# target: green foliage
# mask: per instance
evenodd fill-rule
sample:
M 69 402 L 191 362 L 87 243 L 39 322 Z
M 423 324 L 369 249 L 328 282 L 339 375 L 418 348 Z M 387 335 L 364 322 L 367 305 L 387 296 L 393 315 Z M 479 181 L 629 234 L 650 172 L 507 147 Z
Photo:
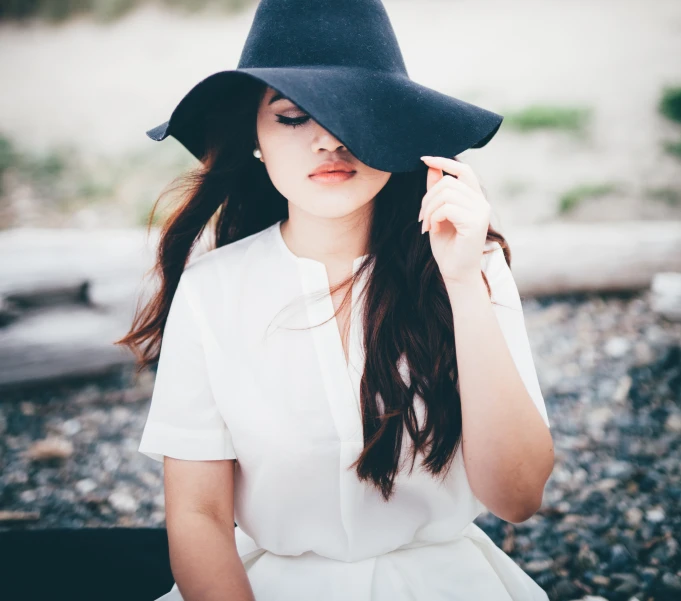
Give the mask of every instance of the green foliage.
M 0 135 L 0 196 L 3 192 L 3 181 L 5 172 L 15 164 L 17 160 L 17 157 L 11 141 L 7 138 Z
M 670 120 L 681 123 L 681 87 L 666 87 L 663 92 L 659 105 L 659 109 L 660 113 Z
M 681 123 L 681 86 L 668 86 L 663 91 L 658 107 L 659 112 L 665 117 L 670 120 L 677 123 Z M 675 141 L 663 141 L 663 149 L 670 155 L 681 158 L 681 140 Z
M 98 172 L 84 162 L 71 147 L 57 147 L 41 153 L 19 151 L 8 138 L 0 135 L 0 184 L 5 183 L 5 176 L 12 172 L 12 183 L 29 187 L 37 198 L 41 199 L 50 210 L 67 211 L 76 203 L 88 202 L 112 196 L 115 191 L 114 180 L 121 175 L 114 171 Z M 7 191 L 0 185 L 0 197 Z
M 92 0 L 92 14 L 100 21 L 106 22 L 113 21 L 123 16 L 137 6 L 137 0 Z
M 252 4 L 256 0 L 162 0 L 168 6 L 189 12 L 196 12 L 210 6 L 215 6 L 227 12 L 237 12 Z
M 30 155 L 20 152 L 7 137 L 0 135 L 0 194 L 4 193 L 2 185 L 5 174 L 11 170 L 16 171 L 19 177 L 24 180 L 30 180 L 36 188 L 50 192 L 62 175 L 66 165 L 65 151 L 52 151 L 39 155 Z
M 559 213 L 564 214 L 571 211 L 586 199 L 599 197 L 610 193 L 616 191 L 617 187 L 614 184 L 608 183 L 602 184 L 583 184 L 570 189 L 561 196 L 559 202 Z
M 647 192 L 650 197 L 656 200 L 660 200 L 670 206 L 681 206 L 681 190 L 668 187 L 657 188 L 649 189 Z
M 538 129 L 556 129 L 577 132 L 584 131 L 592 113 L 591 109 L 575 107 L 562 107 L 546 105 L 533 105 L 519 111 L 506 113 L 504 121 L 504 125 L 520 131 L 530 131 Z
M 664 148 L 666 152 L 676 157 L 681 158 L 681 141 L 677 141 L 673 142 L 667 140 L 664 144 Z
M 176 141 L 161 145 L 149 144 L 147 149 L 116 156 L 83 154 L 72 147 L 57 147 L 45 152 L 19 150 L 15 141 L 0 133 L 0 186 L 5 183 L 5 189 L 0 188 L 0 229 L 25 225 L 22 219 L 25 214 L 14 201 L 27 195 L 32 204 L 30 218 L 31 224 L 49 227 L 81 219 L 105 222 L 107 215 L 117 215 L 129 225 L 140 225 L 146 227 L 151 208 L 166 185 L 182 173 L 197 166 L 199 162 Z M 169 205 L 164 199 L 153 216 L 153 225 L 158 225 L 166 218 Z
M 26 175 L 35 183 L 44 188 L 50 188 L 61 177 L 65 170 L 67 162 L 66 151 L 53 150 L 41 155 L 33 156 L 23 155 L 20 162 L 20 166 Z
M 3 0 L 0 4 L 0 21 L 21 20 L 33 18 L 55 22 L 60 22 L 72 17 L 83 14 L 87 14 L 99 21 L 107 22 L 120 18 L 138 6 L 148 2 L 150 0 Z M 256 0 L 160 0 L 164 5 L 187 12 L 194 12 L 210 6 L 214 6 L 226 12 L 237 12 L 252 3 Z

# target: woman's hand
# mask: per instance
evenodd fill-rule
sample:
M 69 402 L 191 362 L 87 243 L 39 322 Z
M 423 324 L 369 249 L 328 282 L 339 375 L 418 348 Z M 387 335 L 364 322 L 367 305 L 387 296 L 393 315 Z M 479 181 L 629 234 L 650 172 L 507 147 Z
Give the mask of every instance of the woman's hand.
M 445 282 L 462 283 L 473 281 L 481 277 L 481 260 L 490 220 L 491 208 L 483 194 L 476 176 L 469 165 L 444 157 L 431 157 L 425 156 L 421 158 L 429 168 L 427 174 L 427 192 L 423 198 L 419 219 L 423 224 L 422 233 L 429 231 L 432 251 Z

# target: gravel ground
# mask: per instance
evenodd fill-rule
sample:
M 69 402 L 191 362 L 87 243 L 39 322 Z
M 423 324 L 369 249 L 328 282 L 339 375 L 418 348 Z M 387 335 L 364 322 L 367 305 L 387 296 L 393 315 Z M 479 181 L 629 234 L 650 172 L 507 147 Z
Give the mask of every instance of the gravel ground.
M 679 511 L 681 496 L 681 324 L 670 322 L 652 313 L 648 291 L 636 294 L 584 295 L 524 300 L 525 317 L 548 410 L 556 452 L 556 465 L 545 491 L 543 508 L 524 524 L 509 524 L 486 512 L 475 522 L 549 593 L 551 600 L 590 599 L 660 601 L 681 599 L 681 518 Z M 133 378 L 132 370 L 122 370 L 94 380 L 64 382 L 45 387 L 5 391 L 0 399 L 0 530 L 60 527 L 164 526 L 162 466 L 136 451 L 146 416 L 153 383 L 152 370 Z

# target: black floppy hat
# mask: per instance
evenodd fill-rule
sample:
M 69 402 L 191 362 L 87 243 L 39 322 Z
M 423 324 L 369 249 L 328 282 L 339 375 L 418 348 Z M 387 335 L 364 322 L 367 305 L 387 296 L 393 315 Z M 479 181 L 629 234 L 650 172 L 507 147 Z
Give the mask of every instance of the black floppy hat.
M 453 157 L 467 149 L 484 147 L 497 132 L 503 119 L 501 115 L 419 84 L 410 79 L 390 20 L 381 0 L 261 0 L 256 10 L 237 68 L 214 73 L 198 83 L 183 97 L 166 122 L 146 132 L 151 139 L 158 141 L 172 135 L 197 158 L 203 160 L 206 144 L 206 128 L 211 126 L 202 117 L 208 105 L 226 94 L 238 94 L 245 77 L 256 79 L 281 93 L 333 135 L 360 161 L 375 169 L 390 172 L 405 172 L 424 168 L 420 157 L 425 155 Z

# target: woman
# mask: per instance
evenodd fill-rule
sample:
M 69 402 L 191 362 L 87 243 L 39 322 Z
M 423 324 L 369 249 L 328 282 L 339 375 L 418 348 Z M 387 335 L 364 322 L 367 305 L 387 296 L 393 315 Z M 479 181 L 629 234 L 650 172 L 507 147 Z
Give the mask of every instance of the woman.
M 122 342 L 139 352 L 141 366 L 159 360 L 155 386 L 139 451 L 164 463 L 167 527 L 174 586 L 162 599 L 298 600 L 546 600 L 546 593 L 472 522 L 485 507 L 506 521 L 520 523 L 536 512 L 553 465 L 552 438 L 524 324 L 520 298 L 510 270 L 510 252 L 504 237 L 489 226 L 490 208 L 472 168 L 444 154 L 422 158 L 422 168 L 412 167 L 413 146 L 374 148 L 385 127 L 369 112 L 364 123 L 348 119 L 348 111 L 373 106 L 339 99 L 338 87 L 319 89 L 323 82 L 346 83 L 345 63 L 336 60 L 332 80 L 325 69 L 305 67 L 289 51 L 289 77 L 275 87 L 266 63 L 281 56 L 264 46 L 254 55 L 254 44 L 281 27 L 281 16 L 306 0 L 261 2 L 242 59 L 242 72 L 257 54 L 259 76 L 228 75 L 239 91 L 204 79 L 201 104 L 196 87 L 179 105 L 169 123 L 176 137 L 203 162 L 188 178 L 184 201 L 163 226 L 157 264 L 161 286 Z M 461 117 L 456 123 L 466 147 L 481 147 L 495 134 L 501 121 L 489 122 L 485 133 L 476 128 L 479 120 Z M 199 256 L 190 256 L 208 225 L 214 233 L 214 247 Z M 345 10 L 383 10 L 380 2 L 352 0 Z M 168 135 L 168 122 L 149 133 L 156 140 Z M 316 75 L 314 91 L 293 79 Z M 287 33 L 285 40 L 301 40 L 309 30 Z M 395 89 L 411 89 L 405 80 L 392 79 Z M 419 139 L 437 148 L 435 132 Z M 353 75 L 371 77 L 364 64 Z M 352 26 L 377 19 L 346 19 Z M 279 25 L 263 28 L 269 16 Z

